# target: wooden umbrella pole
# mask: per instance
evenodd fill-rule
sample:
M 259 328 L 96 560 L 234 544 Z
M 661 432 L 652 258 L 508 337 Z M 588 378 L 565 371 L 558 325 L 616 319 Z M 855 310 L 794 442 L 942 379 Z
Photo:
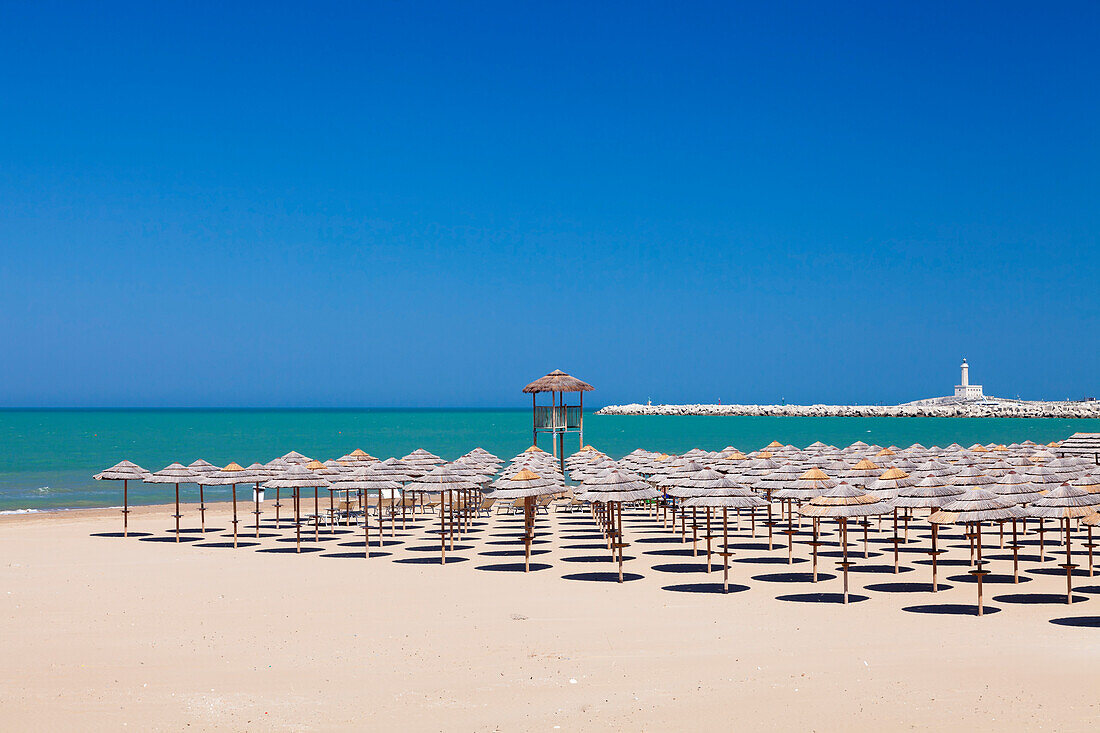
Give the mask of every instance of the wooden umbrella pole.
M 199 483 L 200 495 L 200 532 L 205 534 L 205 514 L 204 491 L 204 486 Z
M 1040 562 L 1045 562 L 1045 518 L 1040 518 L 1039 523 L 1040 553 Z
M 396 526 L 396 514 L 394 502 L 394 494 L 391 488 L 390 510 L 391 520 L 391 538 L 395 538 Z
M 1014 584 L 1019 584 L 1019 562 L 1018 564 L 1019 547 L 1017 533 L 1017 520 L 1014 518 L 1012 522 L 1013 568 L 1014 566 Z
M 233 525 L 233 544 L 234 548 L 238 548 L 238 522 L 237 495 L 236 484 L 232 484 Z
M 454 549 L 454 496 L 452 490 L 448 490 L 448 523 L 449 545 L 449 549 L 453 551 Z
M 366 559 L 369 559 L 370 555 L 369 521 L 369 513 L 365 509 L 363 513 L 364 519 L 365 543 L 364 550 Z
M 849 601 L 848 592 L 848 567 L 847 552 L 848 548 L 847 539 L 846 518 L 840 518 L 840 533 L 842 538 L 843 548 L 842 560 L 843 580 L 843 603 L 847 605 Z
M 819 531 L 818 518 L 814 517 L 811 521 L 813 535 L 812 554 L 812 582 L 816 584 L 818 577 L 818 555 Z
M 532 515 L 533 509 L 533 497 L 527 496 L 524 502 L 524 532 L 525 554 L 525 572 L 529 572 L 531 546 L 533 531 L 532 525 L 533 521 Z
M 768 549 L 769 551 L 773 550 L 772 511 L 771 492 L 770 487 L 767 491 L 767 516 L 768 538 Z
M 932 593 L 937 592 L 937 566 L 938 548 L 937 544 L 938 534 L 938 524 L 932 523 L 932 548 L 931 552 L 932 558 Z
M 697 538 L 697 509 L 692 506 L 692 519 L 693 529 L 692 533 L 693 537 L 692 541 L 693 545 L 693 557 L 698 555 Z M 621 504 L 619 508 L 620 516 L 621 514 Z
M 382 489 L 378 488 L 378 496 L 377 509 L 379 520 L 379 530 L 378 534 L 379 538 L 379 544 L 380 548 L 384 547 L 384 540 L 385 536 L 384 531 L 384 527 L 382 515 Z M 369 497 L 366 499 L 367 503 L 367 507 L 364 512 L 365 518 L 369 513 Z
M 176 542 L 180 543 L 180 517 L 179 494 L 179 484 L 175 483 L 175 524 Z
M 256 482 L 254 486 L 254 499 L 255 535 L 258 540 L 260 533 L 260 521 L 261 513 L 259 499 L 259 482 Z
M 869 521 L 865 518 L 862 522 L 864 533 L 864 556 L 866 560 L 869 556 L 868 537 Z M 881 514 L 880 516 L 880 522 L 881 520 Z
M 728 593 L 728 539 L 728 507 L 723 507 L 723 571 L 723 592 Z
M 1088 537 L 1089 577 L 1093 577 L 1094 573 L 1093 557 L 1094 547 L 1092 532 L 1092 525 L 1087 525 Z
M 899 546 L 898 525 L 898 512 L 897 507 L 894 507 L 893 512 L 893 525 L 894 565 L 894 573 L 898 575 L 899 569 Z
M 617 513 L 617 531 L 616 536 L 618 547 L 618 582 L 622 583 L 624 579 L 623 576 L 623 559 L 622 514 L 622 507 L 620 502 L 614 502 L 612 506 L 612 513 L 613 519 Z
M 440 495 L 440 526 L 441 548 L 441 564 L 445 564 L 446 560 L 445 556 L 446 548 L 446 539 L 447 539 L 445 523 L 446 523 L 446 514 L 444 510 L 443 503 L 444 497 L 442 493 Z
M 122 511 L 123 515 L 124 529 L 124 537 L 128 536 L 128 479 L 124 479 L 124 506 Z
M 334 491 L 330 486 L 329 490 L 330 494 L 330 526 L 329 530 L 330 534 L 335 533 L 334 525 L 336 520 L 335 519 L 335 510 L 334 495 Z
M 300 511 L 300 488 L 294 488 L 293 490 L 294 521 L 296 532 L 296 552 L 300 554 L 301 546 L 301 534 Z
M 978 615 L 983 617 L 983 600 L 982 591 L 983 577 L 981 565 L 982 564 L 981 555 L 981 522 L 976 522 L 977 559 L 978 567 L 977 583 Z
M 711 551 L 712 547 L 711 532 L 711 507 L 706 507 L 706 551 L 707 563 L 706 572 L 711 573 Z
M 318 487 L 314 487 L 314 513 L 315 535 L 315 542 L 319 542 L 319 491 Z
M 1073 604 L 1073 582 L 1072 578 L 1074 566 L 1072 563 L 1070 517 L 1065 517 L 1065 544 L 1066 562 L 1067 584 L 1067 604 Z
M 275 527 L 277 530 L 281 527 L 280 516 L 281 501 L 280 497 L 281 493 L 281 488 L 276 488 L 276 501 L 274 505 L 275 509 Z

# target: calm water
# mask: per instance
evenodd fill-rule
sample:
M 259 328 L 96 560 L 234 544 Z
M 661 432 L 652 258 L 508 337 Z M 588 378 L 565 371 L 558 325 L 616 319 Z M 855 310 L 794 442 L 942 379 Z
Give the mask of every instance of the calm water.
M 506 459 L 530 445 L 530 411 L 445 410 L 267 411 L 156 411 L 0 411 L 0 511 L 119 505 L 120 484 L 94 481 L 90 476 L 124 458 L 156 471 L 176 459 L 186 464 L 201 457 L 215 464 L 265 462 L 292 449 L 322 460 L 342 455 L 358 447 L 379 458 L 404 455 L 420 446 L 450 460 L 478 445 Z M 774 440 L 804 446 L 817 440 L 840 446 L 859 440 L 886 445 L 1012 442 L 1028 439 L 1043 443 L 1063 438 L 1078 430 L 1098 430 L 1097 421 L 992 419 L 598 416 L 590 414 L 585 417 L 585 440 L 616 458 L 638 447 L 679 453 L 695 447 L 713 450 L 732 445 L 748 452 Z M 130 488 L 133 503 L 159 503 L 169 501 L 173 487 L 139 484 Z M 228 489 L 210 487 L 209 496 L 228 496 Z M 567 453 L 577 449 L 576 442 L 568 442 Z

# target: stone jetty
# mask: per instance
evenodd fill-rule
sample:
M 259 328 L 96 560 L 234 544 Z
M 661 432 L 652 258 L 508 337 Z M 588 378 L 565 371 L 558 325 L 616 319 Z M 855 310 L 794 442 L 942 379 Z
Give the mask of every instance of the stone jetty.
M 987 397 L 979 401 L 958 400 L 954 398 L 937 398 L 893 406 L 871 405 L 729 405 L 721 404 L 652 405 L 632 404 L 607 406 L 597 411 L 596 415 L 682 415 L 836 417 L 916 417 L 1021 418 L 1100 418 L 1100 401 L 1069 401 L 1061 402 L 1012 400 Z

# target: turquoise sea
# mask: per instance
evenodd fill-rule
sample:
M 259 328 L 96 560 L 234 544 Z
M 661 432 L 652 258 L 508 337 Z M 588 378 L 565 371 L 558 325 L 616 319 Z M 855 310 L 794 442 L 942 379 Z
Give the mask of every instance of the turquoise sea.
M 530 410 L 0 410 L 0 511 L 119 505 L 121 488 L 113 482 L 94 482 L 92 475 L 124 458 L 155 471 L 176 460 L 186 464 L 200 457 L 216 464 L 265 462 L 292 449 L 323 460 L 360 448 L 379 458 L 403 456 L 419 446 L 450 460 L 478 445 L 506 459 L 531 445 Z M 1029 439 L 1043 443 L 1064 438 L 1076 431 L 1098 430 L 1097 421 L 1050 419 L 839 418 L 656 416 L 601 416 L 585 415 L 585 441 L 617 458 L 638 447 L 677 453 L 696 447 L 712 450 L 732 445 L 749 452 L 774 440 L 804 446 L 817 440 L 840 446 L 859 440 L 883 445 L 1005 443 Z M 130 488 L 133 503 L 162 503 L 170 500 L 172 487 L 139 484 Z M 209 488 L 209 496 L 228 495 L 228 489 Z M 567 442 L 567 453 L 578 449 L 575 440 Z

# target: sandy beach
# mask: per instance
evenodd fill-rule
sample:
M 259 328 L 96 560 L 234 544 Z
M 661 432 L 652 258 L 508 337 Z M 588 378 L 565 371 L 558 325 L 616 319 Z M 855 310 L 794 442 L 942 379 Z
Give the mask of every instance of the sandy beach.
M 706 576 L 702 558 L 650 515 L 626 515 L 628 583 L 604 582 L 614 569 L 587 513 L 540 515 L 535 571 L 523 575 L 519 517 L 492 515 L 459 542 L 445 567 L 438 564 L 438 540 L 423 519 L 363 559 L 361 534 L 332 534 L 294 555 L 292 530 L 263 527 L 259 542 L 243 527 L 240 548 L 227 547 L 228 506 L 216 505 L 208 512 L 206 537 L 190 530 L 180 545 L 170 539 L 170 507 L 137 507 L 129 522 L 132 536 L 123 540 L 119 510 L 85 510 L 0 518 L 3 601 L 0 713 L 7 729 L 157 730 L 324 729 L 483 730 L 692 729 L 804 729 L 1089 729 L 1099 713 L 1093 678 L 1100 667 L 1099 580 L 1079 578 L 1079 603 L 1064 605 L 1065 576 L 1052 573 L 1061 559 L 1023 565 L 1027 583 L 987 584 L 988 616 L 903 611 L 933 604 L 974 604 L 974 587 L 958 576 L 966 567 L 945 565 L 941 578 L 952 587 L 937 594 L 899 591 L 898 583 L 928 583 L 925 530 L 914 531 L 899 576 L 892 574 L 892 551 L 872 535 L 870 560 L 855 541 L 852 605 L 781 600 L 839 591 L 839 579 L 782 583 L 784 574 L 808 570 L 808 548 L 796 544 L 796 565 L 788 567 L 782 535 L 771 552 L 743 526 L 730 570 L 731 594 L 720 595 L 721 570 Z M 945 559 L 966 564 L 966 551 L 955 538 Z M 197 527 L 197 509 L 186 505 L 184 527 Z M 1011 574 L 1011 560 L 995 560 L 992 571 Z M 995 536 L 987 539 L 987 555 L 1001 558 Z M 1071 616 L 1093 627 L 1050 623 Z M 831 557 L 820 568 L 833 573 Z

